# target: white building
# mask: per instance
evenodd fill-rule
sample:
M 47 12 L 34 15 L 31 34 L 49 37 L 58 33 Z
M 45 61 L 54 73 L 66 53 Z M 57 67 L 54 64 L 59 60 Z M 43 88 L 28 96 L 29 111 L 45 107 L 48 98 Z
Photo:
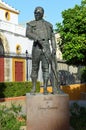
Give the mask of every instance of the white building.
M 13 8 L 4 2 L 3 2 L 0 0 L 0 81 L 25 81 L 26 79 L 27 72 L 26 67 L 26 50 L 28 51 L 28 54 L 31 54 L 32 45 L 32 41 L 25 37 L 25 32 L 26 32 L 25 28 L 19 25 L 18 22 L 19 11 Z M 29 60 L 28 63 L 29 65 Z

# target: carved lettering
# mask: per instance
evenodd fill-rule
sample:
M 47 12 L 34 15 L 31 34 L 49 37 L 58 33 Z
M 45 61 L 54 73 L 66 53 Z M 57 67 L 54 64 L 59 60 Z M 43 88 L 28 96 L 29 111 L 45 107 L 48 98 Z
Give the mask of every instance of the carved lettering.
M 44 97 L 44 100 L 53 100 L 52 97 Z
M 50 107 L 52 106 L 49 106 L 45 107 L 39 107 L 39 109 L 49 109 L 47 110 L 52 109 L 59 109 L 57 108 L 59 107 L 55 106 Z

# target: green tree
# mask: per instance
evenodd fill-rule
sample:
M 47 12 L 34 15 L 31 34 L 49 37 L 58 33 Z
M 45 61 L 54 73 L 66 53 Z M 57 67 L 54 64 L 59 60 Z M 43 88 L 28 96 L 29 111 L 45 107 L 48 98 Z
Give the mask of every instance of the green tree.
M 81 3 L 81 5 L 75 5 L 75 7 L 71 9 L 70 7 L 68 10 L 64 10 L 62 13 L 62 17 L 63 19 L 62 23 L 56 23 L 56 29 L 55 31 L 59 33 L 60 33 L 62 41 L 62 42 L 59 43 L 59 45 L 63 55 L 63 59 L 65 59 L 66 60 L 68 64 L 79 65 L 86 65 L 86 0 L 82 0 Z

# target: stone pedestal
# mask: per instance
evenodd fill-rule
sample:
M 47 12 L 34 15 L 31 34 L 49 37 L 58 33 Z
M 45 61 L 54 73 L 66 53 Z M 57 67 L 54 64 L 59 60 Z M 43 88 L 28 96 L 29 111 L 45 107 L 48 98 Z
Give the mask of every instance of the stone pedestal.
M 51 95 L 53 94 L 45 95 L 41 94 L 31 95 L 29 94 L 30 93 L 26 94 L 26 101 L 27 117 L 27 130 L 69 130 L 69 96 L 66 94 L 59 94 Z

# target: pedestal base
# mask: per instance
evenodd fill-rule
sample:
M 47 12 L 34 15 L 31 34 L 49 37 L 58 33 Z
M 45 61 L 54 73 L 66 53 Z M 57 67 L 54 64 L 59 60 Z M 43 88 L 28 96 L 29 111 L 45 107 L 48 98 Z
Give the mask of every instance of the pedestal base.
M 27 116 L 27 130 L 69 130 L 69 96 L 66 94 L 57 94 L 53 95 L 51 94 L 47 95 L 39 94 L 34 95 L 26 94 L 26 100 Z

